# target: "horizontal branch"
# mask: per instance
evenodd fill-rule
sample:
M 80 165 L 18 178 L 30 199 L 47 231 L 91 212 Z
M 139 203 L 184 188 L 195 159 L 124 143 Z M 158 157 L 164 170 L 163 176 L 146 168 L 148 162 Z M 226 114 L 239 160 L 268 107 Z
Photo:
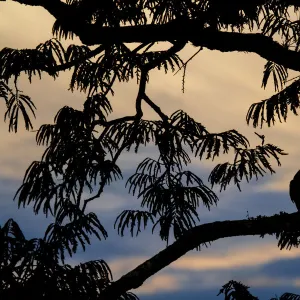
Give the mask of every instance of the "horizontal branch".
M 255 53 L 267 60 L 275 62 L 288 68 L 296 71 L 300 71 L 300 52 L 294 51 L 282 46 L 271 38 L 258 33 L 248 33 L 226 32 L 213 32 L 207 29 L 194 38 L 189 39 L 196 46 L 202 46 L 212 50 L 218 50 L 222 52 L 231 52 L 235 51 L 242 52 L 250 52 Z
M 193 45 L 206 47 L 211 50 L 217 50 L 223 52 L 232 52 L 234 51 L 255 53 L 267 60 L 273 61 L 295 71 L 300 71 L 300 53 L 282 46 L 271 38 L 258 33 L 249 33 L 223 32 L 212 30 L 210 28 L 195 30 L 195 28 L 201 28 L 201 21 L 187 21 L 185 25 L 181 24 L 171 23 L 160 25 L 127 26 L 118 28 L 97 28 L 97 25 L 91 25 L 87 26 L 86 35 L 80 37 L 83 43 L 88 45 L 117 42 L 132 43 L 148 43 L 160 41 L 163 42 L 171 42 L 175 40 L 184 40 L 192 42 Z
M 140 287 L 144 281 L 167 266 L 198 246 L 207 243 L 215 241 L 219 239 L 238 236 L 263 235 L 271 235 L 284 231 L 282 230 L 293 231 L 300 230 L 300 212 L 290 214 L 284 213 L 268 217 L 259 217 L 256 219 L 240 220 L 216 222 L 200 225 L 188 231 L 180 238 L 172 244 L 119 279 L 111 284 L 106 290 L 102 299 L 115 299 L 121 294 L 133 289 Z
M 74 32 L 81 40 L 84 45 L 91 45 L 122 42 L 125 43 L 148 43 L 160 41 L 171 42 L 177 40 L 190 41 L 196 46 L 202 46 L 212 50 L 218 50 L 224 52 L 230 52 L 234 51 L 255 53 L 267 60 L 273 61 L 295 71 L 300 71 L 300 53 L 286 48 L 282 46 L 269 37 L 256 33 L 219 32 L 208 28 L 203 29 L 203 20 L 188 20 L 184 22 L 172 22 L 165 24 L 153 24 L 134 26 L 126 26 L 117 28 L 109 27 L 105 27 L 95 24 L 91 24 L 79 25 L 75 17 L 69 17 L 75 14 L 74 8 L 58 0 L 13 0 L 22 4 L 36 6 L 38 5 L 43 7 L 57 19 L 61 19 L 68 23 L 68 27 L 74 28 Z M 287 5 L 299 6 L 300 1 L 290 0 Z M 70 23 L 72 19 L 74 24 Z

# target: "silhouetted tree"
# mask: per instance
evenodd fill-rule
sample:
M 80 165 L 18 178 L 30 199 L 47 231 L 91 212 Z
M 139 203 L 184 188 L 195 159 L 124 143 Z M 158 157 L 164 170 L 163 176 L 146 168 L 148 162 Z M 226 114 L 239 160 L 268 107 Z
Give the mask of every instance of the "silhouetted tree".
M 222 192 L 230 183 L 240 188 L 240 182 L 275 172 L 271 164 L 272 160 L 280 166 L 280 156 L 286 154 L 279 147 L 265 142 L 264 136 L 261 144 L 251 149 L 248 139 L 235 130 L 212 134 L 201 124 L 180 109 L 168 117 L 145 91 L 151 69 L 162 69 L 166 72 L 185 71 L 188 62 L 183 62 L 178 53 L 190 43 L 197 49 L 197 55 L 203 47 L 224 52 L 239 51 L 256 53 L 266 60 L 262 86 L 266 87 L 269 77 L 273 77 L 276 94 L 251 106 L 246 117 L 247 123 L 254 126 L 273 125 L 276 120 L 285 121 L 289 110 L 296 114 L 299 107 L 299 75 L 287 83 L 288 69 L 300 71 L 299 35 L 300 31 L 299 11 L 300 3 L 295 0 L 255 0 L 251 1 L 191 0 L 13 0 L 21 4 L 44 7 L 56 20 L 53 26 L 54 38 L 39 45 L 34 49 L 20 50 L 5 48 L 0 51 L 0 92 L 7 105 L 5 116 L 9 121 L 9 131 L 17 132 L 19 116 L 22 115 L 27 131 L 33 128 L 30 115 L 35 116 L 35 107 L 30 97 L 19 91 L 17 84 L 20 73 L 25 73 L 29 80 L 44 73 L 56 78 L 64 70 L 72 70 L 70 89 L 82 91 L 87 97 L 82 111 L 65 106 L 57 113 L 53 124 L 42 125 L 36 133 L 36 143 L 47 147 L 40 161 L 34 161 L 26 171 L 23 182 L 15 197 L 19 206 L 32 205 L 35 213 L 43 213 L 54 218 L 42 238 L 27 240 L 16 223 L 10 219 L 1 227 L 0 254 L 0 299 L 130 299 L 138 298 L 128 290 L 137 288 L 150 277 L 191 250 L 221 238 L 254 235 L 276 235 L 280 249 L 298 247 L 300 231 L 299 212 L 291 214 L 282 212 L 271 217 L 259 216 L 242 220 L 228 221 L 197 225 L 199 221 L 198 207 L 202 203 L 209 209 L 218 203 L 218 197 L 197 175 L 187 169 L 191 154 L 200 159 L 213 159 L 223 153 L 234 153 L 232 161 L 216 165 L 208 178 L 211 185 L 219 185 Z M 160 152 L 157 159 L 147 158 L 139 164 L 135 172 L 128 180 L 129 192 L 141 199 L 141 210 L 125 210 L 116 218 L 115 226 L 121 236 L 127 230 L 133 235 L 139 234 L 147 225 L 158 229 L 159 235 L 167 244 L 166 248 L 114 282 L 109 267 L 103 260 L 93 261 L 71 267 L 64 262 L 65 254 L 73 255 L 79 248 L 85 249 L 92 235 L 100 240 L 107 238 L 107 233 L 96 214 L 85 210 L 90 203 L 101 197 L 106 186 L 122 177 L 122 170 L 117 166 L 119 156 L 126 151 L 139 152 L 140 146 L 154 143 Z M 114 82 L 127 82 L 133 78 L 137 79 L 139 87 L 136 99 L 136 115 L 110 119 Z M 219 292 L 225 294 L 225 299 L 255 299 L 243 284 L 231 281 Z M 142 102 L 146 104 L 158 114 L 158 120 L 143 120 Z M 71 45 L 65 48 L 59 40 L 78 36 L 83 45 Z M 155 42 L 170 42 L 170 48 L 162 51 L 152 50 Z M 296 295 L 286 294 L 279 299 L 296 299 Z M 90 198 L 84 198 L 82 191 L 88 187 Z M 174 244 L 167 245 L 171 236 L 175 238 Z M 96 135 L 95 127 L 102 129 Z M 279 37 L 281 42 L 274 41 Z

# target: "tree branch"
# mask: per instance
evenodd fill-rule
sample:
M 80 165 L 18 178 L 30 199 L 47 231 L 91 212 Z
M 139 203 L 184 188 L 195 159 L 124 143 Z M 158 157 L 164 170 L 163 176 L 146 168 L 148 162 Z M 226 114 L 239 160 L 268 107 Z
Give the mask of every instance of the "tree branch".
M 92 126 L 100 125 L 106 127 L 108 127 L 115 124 L 120 123 L 126 122 L 128 121 L 132 121 L 136 120 L 136 115 L 132 115 L 134 116 L 126 116 L 118 118 L 108 121 L 99 120 L 95 120 L 92 124 Z
M 216 50 L 224 52 L 232 52 L 234 51 L 255 53 L 267 60 L 273 61 L 293 70 L 300 71 L 300 53 L 282 46 L 271 38 L 258 33 L 250 33 L 222 32 L 213 30 L 209 28 L 197 30 L 194 28 L 201 28 L 201 21 L 189 21 L 187 25 L 179 27 L 178 25 L 174 24 L 131 26 L 116 28 L 96 28 L 96 25 L 90 25 L 91 30 L 86 35 L 81 37 L 82 42 L 88 45 L 113 42 L 119 42 L 132 43 L 134 42 L 149 43 L 156 41 L 165 41 L 184 40 L 192 42 L 193 45 L 206 47 L 211 50 Z
M 111 121 L 110 125 L 120 122 L 131 121 L 135 122 L 137 126 L 143 115 L 143 112 L 141 106 L 142 100 L 145 93 L 147 80 L 148 70 L 146 71 L 142 71 L 139 85 L 139 89 L 138 94 L 136 100 L 136 114 L 134 117 L 130 116 L 121 118 Z M 108 172 L 107 174 L 103 179 L 100 184 L 97 194 L 83 201 L 83 206 L 82 211 L 84 212 L 89 202 L 90 202 L 95 199 L 100 197 L 104 190 L 104 188 L 110 175 Z M 129 139 L 128 141 L 124 141 L 122 145 L 118 150 L 115 155 L 112 161 L 114 165 L 123 151 L 127 147 L 131 145 L 132 141 L 134 138 L 133 134 Z
M 169 118 L 168 116 L 164 114 L 158 105 L 157 105 L 145 94 L 143 98 L 146 103 L 158 114 L 163 121 L 167 122 Z
M 117 299 L 118 296 L 130 290 L 140 287 L 147 279 L 184 255 L 189 251 L 202 244 L 208 243 L 219 239 L 238 236 L 262 235 L 271 235 L 284 231 L 295 231 L 300 230 L 300 213 L 291 213 L 293 214 L 282 213 L 268 217 L 259 217 L 255 219 L 216 222 L 200 225 L 188 231 L 172 244 L 122 277 L 118 280 L 114 282 L 107 288 L 103 294 L 104 299 Z
M 256 33 L 221 32 L 209 29 L 210 28 L 203 29 L 203 20 L 188 20 L 184 22 L 170 22 L 166 24 L 152 24 L 136 26 L 110 27 L 105 27 L 95 24 L 78 24 L 75 17 L 77 14 L 73 6 L 65 4 L 59 0 L 13 0 L 16 2 L 27 5 L 40 6 L 44 8 L 57 19 L 64 20 L 85 45 L 90 45 L 110 43 L 148 43 L 161 41 L 170 42 L 177 40 L 191 41 L 196 46 L 203 46 L 211 50 L 218 50 L 224 52 L 240 51 L 251 52 L 255 53 L 266 59 L 275 62 L 293 70 L 300 71 L 300 53 L 286 48 L 282 46 L 269 37 Z M 300 0 L 288 0 L 287 5 L 300 6 Z M 261 0 L 263 5 L 266 0 Z
M 273 61 L 288 68 L 296 71 L 300 71 L 300 53 L 289 49 L 276 42 L 271 38 L 258 33 L 252 33 L 222 32 L 211 32 L 208 28 L 204 33 L 190 40 L 195 46 L 202 46 L 212 50 L 218 50 L 222 52 L 231 52 L 235 51 L 244 52 L 250 52 L 255 53 L 267 60 Z
M 14 0 L 12 1 L 17 2 L 21 4 L 32 6 L 40 6 L 47 10 L 49 13 L 57 19 L 62 17 L 66 17 L 66 14 L 70 15 L 70 12 L 74 13 L 74 8 L 67 4 L 59 0 Z M 295 7 L 300 7 L 300 1 L 298 0 L 285 0 L 285 3 L 286 7 L 294 6 Z M 268 0 L 257 0 L 253 2 L 253 5 L 258 6 L 264 5 L 270 1 Z M 239 7 L 242 8 L 244 7 L 244 2 L 248 2 L 248 0 L 243 0 L 239 1 Z

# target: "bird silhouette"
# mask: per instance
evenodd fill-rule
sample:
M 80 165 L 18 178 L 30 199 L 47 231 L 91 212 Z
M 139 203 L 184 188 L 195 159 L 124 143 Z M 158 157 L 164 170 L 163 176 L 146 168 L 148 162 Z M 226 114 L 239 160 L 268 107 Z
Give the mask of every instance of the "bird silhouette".
M 293 179 L 290 183 L 289 190 L 290 197 L 293 203 L 295 203 L 296 206 L 298 211 L 300 211 L 300 169 L 295 175 Z

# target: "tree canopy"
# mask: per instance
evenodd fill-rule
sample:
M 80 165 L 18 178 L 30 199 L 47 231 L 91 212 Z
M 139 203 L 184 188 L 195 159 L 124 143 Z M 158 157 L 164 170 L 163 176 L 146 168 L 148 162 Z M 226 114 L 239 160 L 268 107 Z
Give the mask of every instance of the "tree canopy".
M 300 226 L 298 212 L 290 214 L 283 212 L 270 217 L 262 216 L 240 220 L 199 224 L 201 214 L 198 208 L 202 205 L 209 209 L 220 201 L 212 189 L 217 184 L 222 192 L 230 185 L 236 185 L 240 190 L 240 183 L 274 173 L 282 155 L 287 154 L 279 147 L 267 142 L 267 137 L 262 136 L 260 145 L 251 146 L 247 138 L 234 129 L 214 134 L 182 110 L 166 115 L 161 109 L 158 102 L 147 95 L 147 84 L 154 68 L 168 72 L 183 71 L 183 90 L 186 68 L 193 58 L 184 63 L 179 52 L 189 44 L 195 46 L 195 55 L 200 55 L 203 48 L 225 52 L 235 51 L 256 53 L 266 60 L 262 83 L 265 88 L 271 76 L 276 93 L 271 97 L 251 105 L 246 117 L 247 124 L 254 127 L 272 126 L 277 121 L 286 121 L 289 110 L 296 115 L 299 107 L 299 76 L 288 81 L 288 70 L 300 71 L 299 35 L 300 31 L 299 11 L 300 2 L 296 0 L 256 0 L 250 1 L 187 0 L 12 0 L 22 5 L 41 6 L 57 20 L 53 25 L 53 39 L 43 42 L 33 49 L 19 49 L 3 48 L 0 52 L 0 96 L 5 100 L 7 108 L 5 115 L 9 131 L 18 132 L 20 116 L 27 130 L 33 130 L 32 120 L 37 110 L 31 98 L 18 89 L 18 78 L 24 73 L 30 82 L 34 76 L 42 77 L 45 72 L 56 80 L 62 71 L 68 70 L 72 72 L 69 88 L 87 94 L 82 111 L 65 106 L 58 111 L 53 124 L 44 124 L 36 132 L 36 143 L 46 148 L 40 161 L 34 161 L 25 172 L 23 182 L 14 197 L 19 207 L 31 206 L 34 212 L 52 216 L 54 220 L 47 228 L 43 237 L 27 240 L 15 220 L 10 219 L 0 228 L 0 296 L 4 299 L 23 297 L 33 299 L 138 299 L 130 290 L 138 288 L 150 277 L 191 250 L 198 249 L 220 238 L 254 235 L 260 236 L 275 235 L 281 249 L 299 246 Z M 88 211 L 89 204 L 102 196 L 106 186 L 122 178 L 122 171 L 118 164 L 119 157 L 126 151 L 138 152 L 141 146 L 155 145 L 159 152 L 157 159 L 147 158 L 139 163 L 135 172 L 127 179 L 128 192 L 140 199 L 140 210 L 126 210 L 116 216 L 115 227 L 120 236 L 129 231 L 132 236 L 140 234 L 148 226 L 166 242 L 166 248 L 114 282 L 109 266 L 104 260 L 91 261 L 72 267 L 65 263 L 65 257 L 85 248 L 93 236 L 101 240 L 109 237 L 97 214 Z M 138 88 L 135 103 L 135 115 L 111 119 L 112 107 L 109 99 L 114 96 L 114 85 L 118 82 L 128 82 L 133 79 L 137 80 Z M 188 168 L 192 155 L 200 160 L 212 160 L 228 152 L 233 160 L 215 165 L 209 176 L 210 187 Z M 222 289 L 228 299 L 255 299 L 241 283 L 231 282 Z M 143 119 L 142 103 L 147 104 L 157 115 L 157 120 Z M 62 40 L 79 37 L 83 44 L 64 47 Z M 156 50 L 157 42 L 169 44 L 167 50 Z M 84 190 L 89 191 L 91 197 L 85 198 Z M 282 297 L 297 297 L 291 294 Z

